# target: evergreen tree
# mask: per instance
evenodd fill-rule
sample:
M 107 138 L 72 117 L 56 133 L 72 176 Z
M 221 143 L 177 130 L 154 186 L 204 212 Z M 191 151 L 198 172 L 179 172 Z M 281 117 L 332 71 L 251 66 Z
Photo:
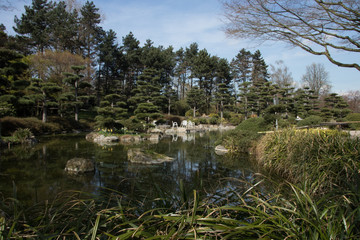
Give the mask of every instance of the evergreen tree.
M 119 127 L 118 120 L 124 118 L 127 114 L 126 104 L 123 100 L 123 96 L 116 94 L 110 94 L 105 96 L 103 101 L 101 101 L 100 105 L 97 109 L 98 116 L 95 118 L 97 127 L 104 128 L 108 128 L 112 129 L 117 127 L 118 125 Z
M 80 11 L 80 18 L 79 20 L 80 24 L 79 35 L 79 39 L 81 44 L 80 48 L 81 54 L 86 58 L 94 61 L 96 57 L 99 40 L 99 35 L 102 30 L 99 25 L 101 21 L 101 17 L 99 13 L 99 9 L 95 5 L 93 2 L 86 1 L 86 2 L 82 7 Z M 92 73 L 92 66 L 91 62 L 88 62 L 86 69 L 85 79 L 89 81 L 93 78 Z
M 231 73 L 234 80 L 234 86 L 236 82 L 239 87 L 239 100 L 235 91 L 235 99 L 240 101 L 241 106 L 240 112 L 244 115 L 245 119 L 247 119 L 249 110 L 248 109 L 248 105 L 249 89 L 251 85 L 251 76 L 252 58 L 252 54 L 248 51 L 243 48 L 239 52 L 234 59 L 233 58 L 230 65 L 231 67 Z
M 78 20 L 78 14 L 76 10 L 71 12 L 67 11 L 65 2 L 61 1 L 55 5 L 48 14 L 49 18 L 49 43 L 54 50 L 69 51 L 75 53 L 79 43 L 76 42 L 78 33 L 78 28 L 79 28 L 77 20 Z
M 42 121 L 44 124 L 47 120 L 48 112 L 48 108 L 51 107 L 56 107 L 58 106 L 57 97 L 57 93 L 61 92 L 62 88 L 55 83 L 51 82 L 47 82 L 41 79 L 32 79 L 32 82 L 28 89 L 31 92 L 26 96 L 30 99 L 35 103 L 37 103 L 36 105 L 41 108 L 42 112 Z
M 225 109 L 231 109 L 233 103 L 232 88 L 232 84 L 230 70 L 230 66 L 227 60 L 225 59 L 219 59 L 216 72 L 216 77 L 218 85 L 217 86 L 217 90 L 215 94 L 215 100 L 217 104 L 220 111 L 220 116 L 222 120 L 223 117 L 223 113 Z
M 205 94 L 204 90 L 197 87 L 193 87 L 187 94 L 187 96 L 186 100 L 188 104 L 193 110 L 193 117 L 196 117 L 196 111 L 206 106 L 205 95 Z
M 267 69 L 268 66 L 266 64 L 259 50 L 256 50 L 254 54 L 252 56 L 252 66 L 251 79 L 254 84 L 261 84 L 268 81 L 269 75 Z
M 71 67 L 74 73 L 64 73 L 64 74 L 66 78 L 64 78 L 64 82 L 69 84 L 73 89 L 73 100 L 70 104 L 74 106 L 75 112 L 75 121 L 79 120 L 78 114 L 79 116 L 79 108 L 82 103 L 82 99 L 86 98 L 89 96 L 84 96 L 80 97 L 79 94 L 79 89 L 87 87 L 90 87 L 88 83 L 84 80 L 83 76 L 80 72 L 86 69 L 86 67 L 84 66 L 73 66 Z
M 150 120 L 152 120 L 160 116 L 159 111 L 166 102 L 166 98 L 161 94 L 161 88 L 159 72 L 154 69 L 148 68 L 139 76 L 139 80 L 137 82 L 137 87 L 133 91 L 134 96 L 130 98 L 128 102 L 131 104 L 135 114 L 138 119 L 145 120 L 148 124 Z
M 29 39 L 31 46 L 35 47 L 34 51 L 38 51 L 42 52 L 49 46 L 50 42 L 50 31 L 51 33 L 50 24 L 50 20 L 49 18 L 51 9 L 53 8 L 53 3 L 50 3 L 46 0 L 33 0 L 31 6 L 25 6 L 25 13 L 23 13 L 20 19 L 15 15 L 15 25 L 14 30 L 19 34 Z
M 5 115 L 22 114 L 22 106 L 24 102 L 19 101 L 25 94 L 24 90 L 29 84 L 27 72 L 28 66 L 24 60 L 24 56 L 11 49 L 5 47 L 7 45 L 6 42 L 2 43 L 4 47 L 0 47 L 0 115 L 5 116 Z M 5 41 L 7 39 L 7 34 L 1 30 L 0 33 Z
M 216 84 L 215 81 L 216 73 L 216 69 L 218 61 L 218 58 L 209 54 L 206 49 L 202 49 L 204 50 L 199 51 L 198 55 L 194 58 L 193 72 L 193 76 L 197 78 L 198 80 L 198 84 L 199 88 L 203 90 L 205 93 L 205 98 L 207 109 L 207 111 L 209 111 L 210 105 L 211 99 L 212 101 L 213 90 Z
M 142 70 L 141 55 L 142 50 L 140 47 L 140 43 L 134 36 L 131 31 L 127 36 L 123 37 L 122 41 L 124 46 L 121 46 L 120 50 L 124 55 L 125 64 L 123 65 L 124 79 L 124 91 L 127 97 L 132 97 L 132 91 L 135 87 L 136 81 L 138 77 Z
M 108 31 L 102 33 L 102 40 L 99 46 L 99 69 L 96 87 L 98 94 L 98 99 L 100 96 L 100 92 L 102 88 L 103 94 L 107 95 L 111 93 L 120 92 L 121 88 L 120 75 L 120 71 L 122 60 L 122 55 L 119 50 L 118 44 L 116 42 L 116 33 L 111 29 Z

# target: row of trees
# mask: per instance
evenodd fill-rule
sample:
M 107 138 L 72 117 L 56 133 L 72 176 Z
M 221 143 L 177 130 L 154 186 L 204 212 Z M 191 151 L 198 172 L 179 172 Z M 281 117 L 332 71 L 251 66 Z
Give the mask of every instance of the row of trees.
M 0 115 L 41 116 L 45 123 L 48 114 L 64 116 L 74 113 L 77 121 L 80 109 L 97 109 L 97 123 L 102 126 L 113 126 L 118 119 L 134 116 L 139 120 L 148 121 L 158 118 L 161 113 L 172 113 L 182 115 L 191 108 L 192 114 L 216 112 L 223 116 L 224 111 L 240 112 L 246 118 L 252 115 L 266 115 L 280 117 L 286 117 L 291 115 L 305 117 L 311 114 L 320 113 L 319 106 L 326 104 L 327 108 L 321 113 L 328 118 L 344 117 L 346 105 L 341 97 L 333 94 L 325 98 L 318 97 L 326 92 L 319 92 L 328 82 L 319 87 L 311 84 L 311 74 L 308 75 L 308 84 L 303 88 L 295 89 L 291 76 L 284 65 L 272 66 L 271 75 L 259 49 L 253 53 L 242 48 L 231 62 L 217 56 L 213 56 L 205 49 L 200 50 L 196 43 L 176 51 L 171 47 L 155 46 L 150 39 L 142 46 L 132 33 L 122 38 L 122 43 L 118 44 L 116 33 L 112 30 L 106 31 L 100 26 L 101 16 L 94 3 L 88 1 L 82 6 L 78 8 L 69 7 L 69 3 L 62 1 L 56 3 L 45 0 L 33 0 L 31 6 L 25 6 L 25 12 L 20 18 L 15 17 L 15 25 L 16 36 L 8 36 L 2 26 L 0 33 L 0 95 Z M 319 99 L 326 100 L 320 104 Z

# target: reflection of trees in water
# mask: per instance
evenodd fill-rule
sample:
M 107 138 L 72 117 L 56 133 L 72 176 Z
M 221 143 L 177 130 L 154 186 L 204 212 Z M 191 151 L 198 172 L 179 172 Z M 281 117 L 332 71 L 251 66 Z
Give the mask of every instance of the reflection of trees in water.
M 127 149 L 134 146 L 115 145 L 107 147 L 94 144 L 86 141 L 83 136 L 52 138 L 37 145 L 26 154 L 16 154 L 27 156 L 13 163 L 16 153 L 12 152 L 7 153 L 6 160 L 0 160 L 0 172 L 10 171 L 11 178 L 15 180 L 22 199 L 42 200 L 54 197 L 60 192 L 71 189 L 78 190 L 99 195 L 109 194 L 108 189 L 112 189 L 123 198 L 141 202 L 145 199 L 149 201 L 147 207 L 163 206 L 164 202 L 152 201 L 156 198 L 161 199 L 166 197 L 169 205 L 179 204 L 182 191 L 188 196 L 193 196 L 193 189 L 203 194 L 211 192 L 221 191 L 231 186 L 231 182 L 220 179 L 227 178 L 237 178 L 249 172 L 243 170 L 242 162 L 247 160 L 242 160 L 237 164 L 238 160 L 215 155 L 214 150 L 214 141 L 218 133 L 207 133 L 204 137 L 188 138 L 185 142 L 180 136 L 175 143 L 171 137 L 162 139 L 158 145 L 146 142 L 142 143 L 140 147 L 176 158 L 173 162 L 156 165 L 142 165 L 132 164 L 127 161 Z M 68 175 L 63 171 L 66 161 L 75 157 L 79 157 L 93 159 L 96 164 L 96 173 L 74 176 Z M 184 182 L 184 188 L 180 189 L 180 181 Z M 11 187 L 11 179 L 5 183 Z

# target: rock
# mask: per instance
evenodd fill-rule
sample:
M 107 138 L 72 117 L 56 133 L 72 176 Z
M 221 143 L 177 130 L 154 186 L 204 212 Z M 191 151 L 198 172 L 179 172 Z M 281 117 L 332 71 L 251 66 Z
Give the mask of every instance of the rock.
M 155 153 L 151 153 L 145 152 L 139 148 L 132 148 L 134 149 L 129 149 L 127 153 L 128 160 L 133 163 L 144 164 L 160 164 L 164 162 L 170 162 L 174 160 L 173 158 L 161 154 Z
M 89 141 L 93 142 L 95 138 L 99 136 L 100 134 L 96 132 L 92 132 L 88 134 L 87 134 L 85 138 L 86 138 L 87 141 Z
M 225 148 L 225 147 L 221 145 L 217 145 L 215 148 L 215 153 L 218 155 L 223 155 L 229 152 L 229 150 Z
M 152 134 L 149 138 L 150 141 L 153 142 L 159 142 L 160 138 L 160 135 L 158 134 Z
M 76 174 L 81 173 L 90 172 L 94 172 L 95 170 L 95 168 L 94 164 L 91 160 L 82 158 L 74 158 L 69 160 L 68 160 L 66 164 L 65 171 Z
M 134 137 L 130 135 L 124 135 L 120 137 L 120 141 L 126 143 L 133 142 L 134 141 Z
M 150 129 L 149 133 L 150 132 L 152 134 L 160 134 L 158 135 L 163 134 L 163 131 L 161 129 L 155 128 L 154 129 Z

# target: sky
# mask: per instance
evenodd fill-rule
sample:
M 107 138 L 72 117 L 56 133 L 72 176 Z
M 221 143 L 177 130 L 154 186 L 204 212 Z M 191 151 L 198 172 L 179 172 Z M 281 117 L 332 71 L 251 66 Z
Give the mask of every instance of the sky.
M 360 90 L 360 71 L 353 69 L 338 67 L 332 64 L 323 56 L 315 56 L 298 48 L 293 48 L 280 42 L 259 44 L 246 40 L 233 39 L 226 36 L 223 30 L 224 22 L 221 0 L 93 0 L 95 6 L 99 8 L 103 20 L 101 26 L 106 30 L 113 29 L 117 34 L 120 45 L 123 37 L 132 32 L 142 46 L 148 38 L 153 41 L 155 46 L 161 45 L 165 47 L 173 46 L 176 52 L 180 47 L 186 48 L 193 42 L 198 43 L 200 49 L 206 48 L 209 54 L 230 60 L 243 48 L 253 52 L 259 49 L 267 65 L 275 65 L 275 61 L 282 60 L 289 69 L 298 87 L 301 87 L 301 79 L 306 71 L 306 66 L 316 63 L 322 63 L 329 74 L 329 80 L 332 87 L 332 91 L 342 94 L 352 90 Z M 8 34 L 14 34 L 12 28 L 15 14 L 19 19 L 24 11 L 24 5 L 31 5 L 31 0 L 0 0 L 0 5 L 8 2 L 14 7 L 8 11 L 0 10 L 0 22 L 6 26 Z M 340 58 L 350 62 L 359 60 L 358 56 L 353 56 L 339 51 L 335 54 Z M 77 0 L 82 3 L 86 0 Z

